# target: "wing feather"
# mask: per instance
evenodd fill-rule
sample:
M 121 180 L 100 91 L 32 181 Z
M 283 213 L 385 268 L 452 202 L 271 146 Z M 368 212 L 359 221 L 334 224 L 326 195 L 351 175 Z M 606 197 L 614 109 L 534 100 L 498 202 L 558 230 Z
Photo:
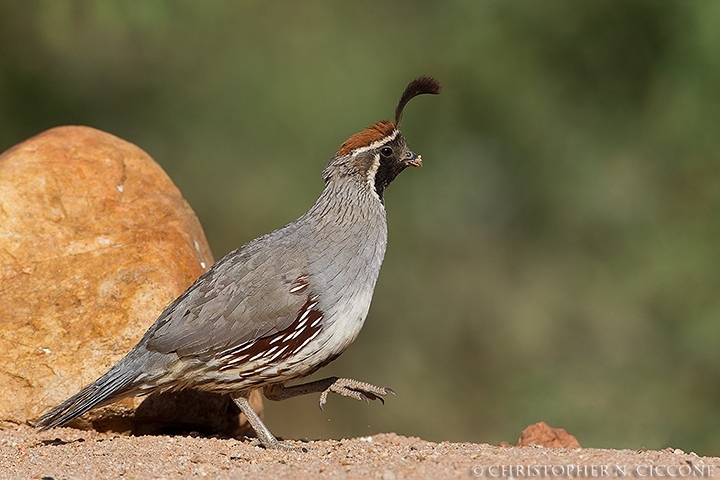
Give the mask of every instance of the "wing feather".
M 286 255 L 270 255 L 268 248 L 258 248 L 258 239 L 245 245 L 217 262 L 166 309 L 148 331 L 143 339 L 148 350 L 163 353 L 175 353 L 181 357 L 192 356 L 205 360 L 212 358 L 228 348 L 271 335 L 287 328 L 296 318 L 306 299 L 306 294 L 294 294 L 290 292 L 297 278 L 307 278 L 305 259 L 291 248 L 282 250 Z M 275 276 L 268 276 L 266 272 L 280 272 Z

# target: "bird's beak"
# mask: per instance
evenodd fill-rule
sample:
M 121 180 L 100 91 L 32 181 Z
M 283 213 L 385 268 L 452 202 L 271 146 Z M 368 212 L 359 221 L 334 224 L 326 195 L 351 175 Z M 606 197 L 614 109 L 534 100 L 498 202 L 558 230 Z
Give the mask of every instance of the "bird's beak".
M 405 162 L 407 166 L 420 167 L 422 166 L 422 160 L 421 156 L 416 154 L 410 151 Z

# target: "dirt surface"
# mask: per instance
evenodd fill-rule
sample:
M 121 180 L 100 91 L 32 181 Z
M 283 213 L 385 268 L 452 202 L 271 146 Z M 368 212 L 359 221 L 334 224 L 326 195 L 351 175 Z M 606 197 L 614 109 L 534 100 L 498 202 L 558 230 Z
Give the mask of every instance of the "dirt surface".
M 372 478 L 389 479 L 412 478 L 492 478 L 513 476 L 517 478 L 640 477 L 720 477 L 720 457 L 703 457 L 678 450 L 646 451 L 525 447 L 501 447 L 484 444 L 433 442 L 391 434 L 383 434 L 347 440 L 309 441 L 284 441 L 297 449 L 292 451 L 268 451 L 244 439 L 192 436 L 129 436 L 61 428 L 41 433 L 27 426 L 0 431 L 0 479 L 183 478 L 189 477 L 230 478 Z

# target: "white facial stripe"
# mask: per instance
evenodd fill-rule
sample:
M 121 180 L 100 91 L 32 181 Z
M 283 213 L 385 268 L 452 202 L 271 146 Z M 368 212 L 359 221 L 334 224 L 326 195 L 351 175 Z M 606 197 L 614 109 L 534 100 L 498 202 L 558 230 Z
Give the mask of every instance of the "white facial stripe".
M 373 163 L 370 169 L 368 170 L 367 181 L 370 190 L 377 199 L 378 201 L 382 202 L 380 198 L 375 189 L 375 184 L 374 186 L 375 178 L 376 174 L 380 164 L 380 154 L 375 154 L 373 158 Z
M 354 155 L 374 149 L 383 144 L 393 140 L 398 136 L 399 130 L 395 129 L 391 134 L 381 139 L 370 144 L 370 145 L 353 150 L 352 153 Z

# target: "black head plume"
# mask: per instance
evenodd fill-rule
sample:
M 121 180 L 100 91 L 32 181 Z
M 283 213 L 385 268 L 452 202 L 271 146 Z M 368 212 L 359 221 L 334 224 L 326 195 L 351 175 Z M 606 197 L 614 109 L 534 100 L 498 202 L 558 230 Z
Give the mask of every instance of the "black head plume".
M 428 76 L 422 76 L 410 82 L 403 93 L 396 109 L 395 121 L 394 123 L 388 120 L 383 120 L 367 127 L 362 131 L 348 138 L 342 145 L 340 149 L 337 153 L 338 156 L 344 156 L 359 148 L 363 148 L 392 134 L 397 130 L 401 121 L 404 108 L 409 101 L 416 96 L 423 94 L 439 94 L 441 90 L 440 84 L 435 78 Z
M 401 122 L 404 108 L 409 101 L 416 96 L 423 94 L 440 94 L 441 90 L 441 86 L 437 79 L 430 76 L 422 76 L 409 83 L 402 95 L 395 112 L 395 127 L 398 128 Z

